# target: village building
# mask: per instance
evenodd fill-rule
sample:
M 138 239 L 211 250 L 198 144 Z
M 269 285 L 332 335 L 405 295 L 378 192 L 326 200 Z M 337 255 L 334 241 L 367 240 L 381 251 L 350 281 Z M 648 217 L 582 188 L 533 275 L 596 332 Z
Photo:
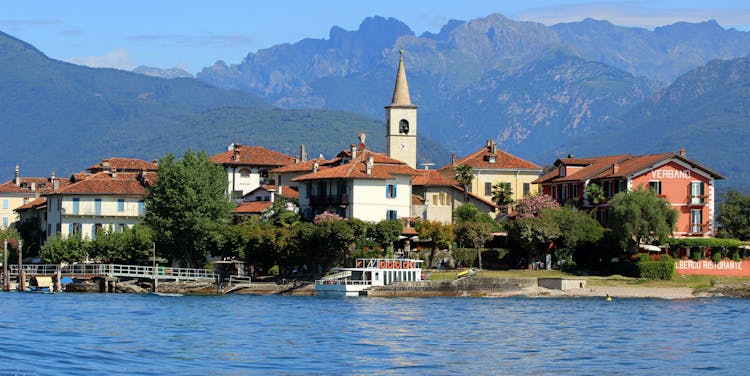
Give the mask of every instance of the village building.
M 52 189 L 52 182 L 56 180 L 53 172 L 50 178 L 28 177 L 22 177 L 20 174 L 20 167 L 17 165 L 15 169 L 15 178 L 0 185 L 0 229 L 6 229 L 14 226 L 22 220 L 16 210 L 39 199 L 43 193 Z
M 512 191 L 512 200 L 517 202 L 530 194 L 538 192 L 538 187 L 534 182 L 542 172 L 542 167 L 510 154 L 498 148 L 494 140 L 487 140 L 486 144 L 478 150 L 456 161 L 455 155 L 450 165 L 442 167 L 438 170 L 447 177 L 454 177 L 456 172 L 455 166 L 466 165 L 471 166 L 474 176 L 472 183 L 466 188 L 471 194 L 491 202 L 493 187 L 498 184 L 503 184 Z
M 222 165 L 226 172 L 228 181 L 227 195 L 238 202 L 249 192 L 265 184 L 276 184 L 268 172 L 275 168 L 292 164 L 296 161 L 293 157 L 259 146 L 244 146 L 240 144 L 234 143 L 228 146 L 227 151 L 211 156 L 210 161 Z
M 250 217 L 259 216 L 281 198 L 293 200 L 298 198 L 298 194 L 297 189 L 287 186 L 263 185 L 250 192 L 243 197 L 243 201 L 231 212 L 236 221 L 240 221 L 244 218 Z M 295 210 L 294 206 L 289 209 Z
M 636 156 L 630 154 L 587 158 L 560 158 L 554 164 L 554 169 L 533 182 L 541 185 L 543 193 L 551 196 L 559 202 L 596 210 L 596 217 L 603 225 L 607 224 L 609 201 L 616 193 L 633 190 L 639 187 L 651 189 L 661 197 L 665 198 L 679 214 L 676 226 L 673 232 L 673 236 L 696 236 L 701 237 L 714 236 L 716 231 L 715 220 L 715 181 L 723 178 L 723 176 L 687 158 L 684 148 L 677 153 L 665 153 Z M 604 200 L 596 206 L 586 192 L 587 187 L 592 184 L 596 184 L 603 188 Z
M 54 179 L 51 190 L 45 193 L 42 198 L 47 202 L 32 203 L 22 209 L 23 215 L 38 218 L 41 224 L 46 224 L 46 239 L 55 236 L 67 237 L 73 235 L 94 239 L 98 230 L 105 229 L 112 231 L 121 231 L 126 227 L 130 227 L 141 222 L 145 213 L 144 200 L 147 194 L 147 188 L 156 182 L 157 163 L 128 158 L 110 158 L 88 168 L 86 172 L 75 173 L 68 179 Z M 30 210 L 37 210 L 36 215 Z M 43 210 L 43 215 L 38 211 Z
M 495 215 L 498 211 L 499 207 L 493 202 L 470 192 L 465 192 L 455 179 L 448 178 L 436 170 L 418 170 L 412 181 L 413 198 L 412 203 L 412 218 L 417 218 L 425 220 L 437 221 L 448 224 L 453 222 L 453 211 L 462 205 L 466 198 L 481 211 Z

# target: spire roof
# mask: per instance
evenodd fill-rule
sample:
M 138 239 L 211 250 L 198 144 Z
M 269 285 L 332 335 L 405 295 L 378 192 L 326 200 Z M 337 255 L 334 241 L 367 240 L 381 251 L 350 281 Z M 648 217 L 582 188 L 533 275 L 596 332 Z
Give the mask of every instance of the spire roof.
M 410 106 L 411 104 L 408 85 L 406 77 L 404 65 L 403 56 L 404 51 L 402 49 L 400 52 L 400 57 L 397 75 L 392 100 L 392 105 L 403 105 Z

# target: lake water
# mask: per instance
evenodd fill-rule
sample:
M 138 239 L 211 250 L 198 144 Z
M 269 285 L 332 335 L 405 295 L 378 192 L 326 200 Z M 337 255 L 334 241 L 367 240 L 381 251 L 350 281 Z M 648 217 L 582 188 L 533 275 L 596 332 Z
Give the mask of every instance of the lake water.
M 687 300 L 619 299 L 517 298 L 341 298 L 236 295 L 167 297 L 131 294 L 56 294 L 0 293 L 0 374 L 27 375 L 157 374 L 200 375 L 287 374 L 388 374 L 431 375 L 464 374 L 584 374 L 599 375 L 746 374 L 750 368 L 750 300 L 722 298 Z

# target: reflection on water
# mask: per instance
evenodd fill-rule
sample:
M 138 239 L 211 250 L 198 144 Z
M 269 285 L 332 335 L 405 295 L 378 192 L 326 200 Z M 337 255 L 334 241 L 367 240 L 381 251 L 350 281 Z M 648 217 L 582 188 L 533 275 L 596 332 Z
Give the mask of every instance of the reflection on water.
M 414 374 L 697 374 L 709 371 L 724 374 L 743 374 L 750 355 L 750 327 L 745 316 L 750 307 L 750 299 L 707 299 L 676 301 L 645 299 L 616 299 L 609 303 L 602 299 L 458 298 L 401 299 L 383 298 L 326 299 L 313 297 L 250 296 L 166 297 L 147 295 L 63 294 L 47 295 L 0 293 L 3 313 L 0 318 L 0 374 L 207 374 Z

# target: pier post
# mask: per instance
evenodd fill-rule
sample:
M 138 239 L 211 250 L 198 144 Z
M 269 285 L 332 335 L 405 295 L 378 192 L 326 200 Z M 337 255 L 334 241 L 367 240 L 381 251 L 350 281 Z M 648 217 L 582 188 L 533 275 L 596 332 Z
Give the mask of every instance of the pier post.
M 59 268 L 56 272 L 55 277 L 55 292 L 60 292 L 62 291 L 61 278 L 61 271 Z
M 10 282 L 8 266 L 8 251 L 7 247 L 8 243 L 7 239 L 2 240 L 4 244 L 3 253 L 3 290 L 7 292 L 10 291 Z
M 18 291 L 25 291 L 25 273 L 23 272 L 22 265 L 23 267 L 22 260 L 22 240 L 18 239 L 18 270 L 19 268 L 18 277 Z

